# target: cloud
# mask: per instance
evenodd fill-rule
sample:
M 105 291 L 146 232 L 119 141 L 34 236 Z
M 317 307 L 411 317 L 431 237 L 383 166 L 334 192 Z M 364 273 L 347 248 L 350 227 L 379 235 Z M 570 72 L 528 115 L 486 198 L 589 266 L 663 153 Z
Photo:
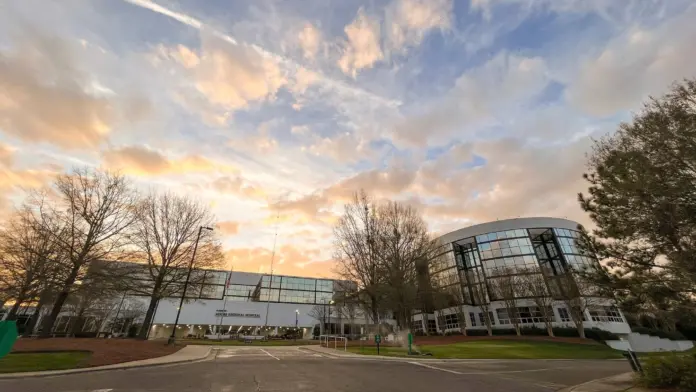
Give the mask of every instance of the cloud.
M 15 165 L 15 156 L 18 150 L 11 146 L 0 143 L 0 211 L 7 209 L 11 204 L 10 198 L 21 194 L 27 190 L 44 187 L 58 174 L 58 171 L 50 168 L 32 169 L 28 169 L 20 168 Z
M 302 49 L 304 58 L 310 60 L 314 60 L 320 48 L 321 42 L 322 40 L 320 31 L 310 23 L 307 23 L 299 33 L 298 36 L 299 42 Z
M 655 28 L 648 29 L 635 25 L 613 40 L 596 56 L 584 62 L 568 87 L 566 96 L 569 102 L 589 114 L 596 116 L 608 116 L 620 111 L 638 108 L 640 103 L 650 95 L 658 95 L 664 92 L 673 81 L 696 76 L 693 65 L 696 61 L 696 52 L 692 49 L 696 38 L 696 26 L 693 22 L 696 17 L 696 6 L 692 5 L 684 12 L 665 21 Z
M 396 167 L 391 167 L 384 170 L 374 169 L 358 173 L 338 181 L 328 187 L 292 200 L 286 200 L 272 204 L 271 208 L 282 213 L 296 214 L 304 222 L 331 223 L 335 222 L 343 204 L 351 201 L 354 193 L 364 189 L 372 196 L 378 198 L 389 198 L 397 196 L 401 193 L 407 191 L 411 186 L 416 177 L 416 172 L 406 168 Z
M 105 151 L 103 154 L 104 163 L 108 168 L 122 171 L 129 174 L 146 176 L 176 174 L 194 173 L 199 172 L 235 172 L 238 170 L 234 166 L 224 163 L 214 162 L 206 158 L 199 155 L 188 155 L 178 158 L 169 158 L 160 152 L 147 147 L 133 146 L 127 146 Z
M 419 113 L 405 116 L 393 129 L 395 141 L 412 146 L 424 146 L 431 142 L 447 142 L 456 131 L 459 135 L 474 125 L 495 124 L 497 115 L 503 120 L 510 118 L 514 110 L 518 110 L 543 91 L 550 81 L 546 62 L 541 57 L 524 57 L 502 52 L 481 66 L 464 72 L 456 81 L 454 86 L 445 96 Z
M 228 265 L 233 266 L 235 271 L 258 272 L 267 273 L 271 271 L 271 262 L 273 259 L 273 273 L 280 275 L 293 275 L 328 278 L 334 275 L 332 271 L 334 264 L 331 260 L 322 257 L 320 249 L 308 248 L 301 248 L 288 244 L 282 244 L 276 249 L 275 256 L 272 249 L 263 247 L 243 248 L 232 248 L 225 251 L 225 255 Z
M 346 35 L 348 40 L 344 44 L 344 50 L 342 55 L 338 62 L 340 69 L 346 74 L 351 75 L 355 78 L 359 70 L 366 68 L 370 68 L 378 61 L 382 60 L 384 56 L 380 44 L 380 26 L 379 21 L 367 15 L 362 7 L 360 8 L 355 19 L 348 25 L 344 29 Z
M 344 132 L 332 135 L 329 137 L 316 136 L 310 145 L 304 149 L 315 156 L 325 157 L 327 156 L 336 161 L 342 163 L 352 163 L 357 162 L 369 156 L 372 152 L 369 141 L 354 132 Z
M 453 4 L 451 0 L 397 0 L 391 4 L 387 12 L 386 22 L 388 26 L 386 32 L 388 36 L 388 42 L 392 50 L 399 51 L 403 51 L 410 46 L 416 46 L 420 44 L 427 33 L 432 30 L 437 29 L 443 31 L 451 28 Z
M 223 235 L 227 236 L 231 236 L 239 233 L 240 222 L 230 221 L 220 221 L 222 222 L 217 222 L 216 226 L 219 231 L 223 233 Z
M 93 77 L 83 72 L 77 59 L 82 49 L 63 39 L 43 33 L 35 27 L 18 22 L 14 45 L 0 47 L 0 129 L 9 135 L 28 142 L 44 142 L 54 144 L 65 149 L 93 148 L 104 142 L 116 125 L 130 121 L 138 121 L 148 110 L 148 103 L 144 99 L 122 95 L 98 95 L 88 92 L 91 86 L 95 86 Z
M 210 187 L 219 193 L 243 196 L 247 198 L 260 199 L 267 196 L 263 190 L 256 186 L 250 184 L 239 175 L 235 176 L 225 176 L 219 177 L 210 183 Z
M 209 103 L 223 110 L 233 111 L 246 108 L 252 103 L 273 100 L 279 89 L 288 82 L 277 61 L 270 57 L 262 55 L 253 48 L 245 45 L 234 45 L 214 35 L 203 32 L 201 36 L 201 49 L 199 53 L 181 45 L 171 49 L 159 50 L 189 71 L 194 80 L 195 89 L 206 98 Z

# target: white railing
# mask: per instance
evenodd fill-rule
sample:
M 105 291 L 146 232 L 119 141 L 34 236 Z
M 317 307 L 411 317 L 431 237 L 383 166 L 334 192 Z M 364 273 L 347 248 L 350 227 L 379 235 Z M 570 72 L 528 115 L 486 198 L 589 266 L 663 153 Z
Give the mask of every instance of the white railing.
M 345 337 L 334 335 L 320 335 L 319 338 L 320 342 L 320 346 L 324 347 L 331 348 L 330 343 L 333 342 L 333 348 L 336 349 L 339 347 L 339 341 L 343 341 L 344 351 L 347 351 L 347 338 Z

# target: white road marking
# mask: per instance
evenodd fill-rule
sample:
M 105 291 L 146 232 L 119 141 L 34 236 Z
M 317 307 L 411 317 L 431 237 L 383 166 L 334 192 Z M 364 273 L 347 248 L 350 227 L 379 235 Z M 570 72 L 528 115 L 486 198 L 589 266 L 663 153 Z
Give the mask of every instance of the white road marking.
M 462 374 L 461 372 L 455 371 L 453 370 L 440 368 L 422 363 L 416 362 L 408 362 L 411 364 L 424 367 L 431 369 L 436 370 L 447 372 L 455 374 Z
M 91 391 L 92 392 L 109 392 L 113 390 L 114 389 L 99 389 Z
M 263 349 L 259 349 L 271 357 L 279 361 L 281 360 L 277 357 L 271 354 L 267 351 Z

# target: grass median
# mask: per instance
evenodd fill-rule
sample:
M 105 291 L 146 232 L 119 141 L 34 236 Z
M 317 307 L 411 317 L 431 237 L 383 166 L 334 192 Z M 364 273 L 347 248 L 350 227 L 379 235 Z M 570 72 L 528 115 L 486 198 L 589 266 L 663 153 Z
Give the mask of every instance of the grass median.
M 91 352 L 45 352 L 43 353 L 12 353 L 0 359 L 0 373 L 30 372 L 41 371 L 71 369 L 81 367 L 85 364 L 91 355 Z
M 495 341 L 474 341 L 446 345 L 418 346 L 418 350 L 424 354 L 432 354 L 432 358 L 451 359 L 611 359 L 622 358 L 621 353 L 606 346 L 597 344 L 579 344 L 537 341 L 513 341 L 497 340 Z M 393 356 L 407 356 L 407 349 L 399 347 L 380 347 L 380 355 Z M 367 346 L 365 347 L 348 347 L 349 352 L 368 355 L 376 355 L 377 351 L 375 346 Z

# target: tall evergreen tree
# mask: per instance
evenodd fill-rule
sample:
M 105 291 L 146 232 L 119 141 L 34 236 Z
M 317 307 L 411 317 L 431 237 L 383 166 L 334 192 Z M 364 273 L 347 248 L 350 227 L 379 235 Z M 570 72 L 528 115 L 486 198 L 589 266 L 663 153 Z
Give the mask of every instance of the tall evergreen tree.
M 601 259 L 607 260 L 606 267 L 595 273 L 594 280 L 604 288 L 614 292 L 626 303 L 653 303 L 648 312 L 666 314 L 678 304 L 683 305 L 696 295 L 696 80 L 687 80 L 673 86 L 670 92 L 659 98 L 651 98 L 641 111 L 635 114 L 631 122 L 621 124 L 616 133 L 597 141 L 589 158 L 589 172 L 583 176 L 590 184 L 588 193 L 578 195 L 582 208 L 589 213 L 596 226 L 592 234 L 587 235 L 583 243 Z M 665 299 L 665 293 L 669 293 L 670 302 Z

